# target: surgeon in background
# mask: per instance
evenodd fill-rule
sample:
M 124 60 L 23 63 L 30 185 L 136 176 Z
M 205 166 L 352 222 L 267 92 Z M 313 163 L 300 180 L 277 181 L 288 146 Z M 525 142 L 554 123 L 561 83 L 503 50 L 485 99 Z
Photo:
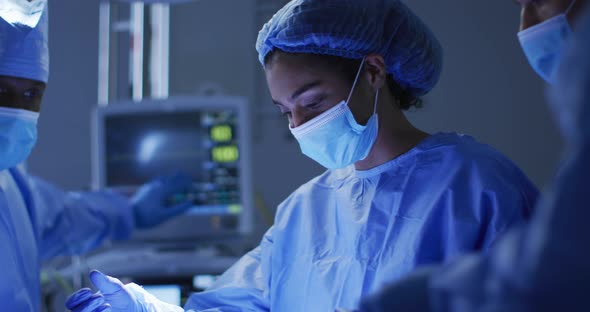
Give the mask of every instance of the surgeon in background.
M 502 154 L 468 136 L 452 133 L 425 133 L 412 125 L 402 112 L 419 104 L 420 97 L 430 92 L 437 84 L 442 67 L 442 48 L 428 27 L 399 0 L 298 0 L 287 3 L 260 31 L 256 47 L 271 95 L 303 153 L 328 169 L 293 192 L 278 208 L 276 219 L 258 247 L 243 257 L 208 290 L 191 296 L 184 309 L 198 311 L 333 311 L 336 307 L 355 308 L 363 296 L 381 287 L 387 277 L 399 278 L 421 265 L 444 262 L 459 254 L 476 250 L 487 250 L 504 230 L 525 221 L 536 201 L 537 190 L 519 169 Z M 112 311 L 168 311 L 134 284 L 124 285 L 118 280 L 95 271 L 89 276 L 101 293 L 94 294 L 88 289 L 77 292 L 67 301 L 67 308 L 77 312 L 105 309 L 110 305 Z M 395 271 L 384 271 L 393 266 Z
M 40 311 L 40 265 L 42 260 L 59 255 L 79 254 L 98 246 L 106 239 L 119 240 L 128 238 L 134 229 L 151 227 L 187 209 L 191 204 L 183 203 L 174 207 L 166 207 L 163 203 L 170 194 L 184 190 L 190 185 L 190 178 L 179 175 L 162 178 L 146 185 L 130 200 L 112 192 L 80 193 L 65 192 L 38 178 L 28 175 L 20 164 L 27 159 L 37 140 L 37 123 L 48 76 L 47 13 L 45 10 L 36 27 L 32 28 L 24 24 L 9 23 L 0 17 L 0 266 L 2 270 L 0 281 L 0 311 Z
M 379 294 L 366 299 L 360 310 L 364 312 L 391 311 L 523 312 L 552 311 L 590 311 L 590 206 L 588 196 L 590 188 L 590 6 L 587 0 L 550 0 L 544 1 L 518 0 L 522 7 L 521 30 L 518 36 L 524 51 L 533 69 L 551 85 L 548 93 L 549 103 L 566 144 L 562 164 L 555 178 L 541 198 L 530 223 L 510 231 L 487 253 L 461 257 L 445 266 L 424 268 L 382 290 Z

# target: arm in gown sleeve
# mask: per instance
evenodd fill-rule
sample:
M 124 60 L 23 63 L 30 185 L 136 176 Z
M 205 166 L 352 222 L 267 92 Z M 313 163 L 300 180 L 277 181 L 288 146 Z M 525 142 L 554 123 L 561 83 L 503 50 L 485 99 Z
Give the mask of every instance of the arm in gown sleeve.
M 270 275 L 271 255 L 273 244 L 272 234 L 273 228 L 271 227 L 264 236 L 259 246 L 244 256 L 235 264 L 221 276 L 211 288 L 204 292 L 191 295 L 185 306 L 185 311 L 198 312 L 203 312 L 222 311 L 226 312 L 251 311 L 270 311 L 270 306 L 269 293 Z
M 81 254 L 99 246 L 105 239 L 120 240 L 128 238 L 132 233 L 134 226 L 133 212 L 128 199 L 111 191 L 97 192 L 66 192 L 39 178 L 27 175 L 20 169 L 15 175 L 20 175 L 17 179 L 25 181 L 27 186 L 24 196 L 32 200 L 32 205 L 34 209 L 37 232 L 39 237 L 39 250 L 42 260 L 61 255 Z

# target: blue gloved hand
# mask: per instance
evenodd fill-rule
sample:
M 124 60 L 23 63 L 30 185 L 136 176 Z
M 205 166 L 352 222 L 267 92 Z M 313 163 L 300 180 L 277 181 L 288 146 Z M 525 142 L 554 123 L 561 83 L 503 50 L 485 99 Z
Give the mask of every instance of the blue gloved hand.
M 189 201 L 169 206 L 166 202 L 170 197 L 176 193 L 186 192 L 191 187 L 192 179 L 185 175 L 178 174 L 156 179 L 144 185 L 136 192 L 131 201 L 136 227 L 141 228 L 147 228 L 152 227 L 172 217 L 182 213 L 192 206 L 192 203 Z
M 67 299 L 66 303 L 66 307 L 70 310 L 74 312 L 88 312 L 92 311 L 101 312 L 110 310 L 110 305 L 104 301 L 104 297 L 100 294 L 93 294 L 89 288 L 83 288 L 73 294 Z
M 106 311 L 119 312 L 132 312 L 141 311 L 142 303 L 136 298 L 135 294 L 127 289 L 118 279 L 106 275 L 95 270 L 90 273 L 90 278 L 92 282 L 99 291 L 93 294 L 90 289 L 86 288 L 80 290 L 71 295 L 67 300 L 65 304 L 67 308 L 73 312 L 102 312 Z
M 123 285 L 120 280 L 106 275 L 95 270 L 90 273 L 90 278 L 92 282 L 99 291 L 93 294 L 89 288 L 82 289 L 76 292 L 69 297 L 66 302 L 66 307 L 73 312 L 136 312 L 140 311 L 147 312 L 181 312 L 185 311 L 181 307 L 162 302 L 138 285 L 133 283 Z

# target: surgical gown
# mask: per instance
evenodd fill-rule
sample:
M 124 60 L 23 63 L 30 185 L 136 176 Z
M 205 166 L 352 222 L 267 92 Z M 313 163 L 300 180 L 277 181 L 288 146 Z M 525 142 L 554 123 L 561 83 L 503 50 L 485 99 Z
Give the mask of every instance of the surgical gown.
M 204 292 L 192 295 L 185 306 L 186 310 L 207 311 L 332 311 L 336 308 L 355 308 L 362 296 L 379 288 L 383 283 L 397 279 L 420 265 L 443 262 L 458 254 L 474 250 L 488 249 L 495 241 L 496 237 L 510 227 L 523 222 L 529 215 L 538 195 L 536 188 L 514 164 L 491 147 L 478 143 L 471 137 L 451 133 L 432 135 L 407 153 L 378 167 L 365 171 L 356 171 L 353 166 L 342 169 L 328 171 L 300 187 L 279 206 L 274 224 L 264 236 L 260 245 L 223 274 L 213 287 Z
M 134 226 L 131 210 L 127 199 L 111 192 L 89 193 L 66 193 L 39 179 L 29 176 L 21 169 L 14 168 L 0 171 L 0 300 L 1 311 L 40 311 L 41 298 L 40 279 L 40 261 L 54 256 L 80 253 L 97 246 L 104 238 L 123 239 L 129 236 Z

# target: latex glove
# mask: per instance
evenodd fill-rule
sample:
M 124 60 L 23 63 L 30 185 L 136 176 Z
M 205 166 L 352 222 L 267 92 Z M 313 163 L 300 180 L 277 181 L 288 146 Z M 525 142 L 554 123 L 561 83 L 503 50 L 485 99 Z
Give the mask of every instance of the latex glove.
M 99 292 L 92 294 L 91 290 L 87 288 L 79 290 L 70 296 L 66 302 L 66 307 L 73 312 L 101 312 L 105 311 L 122 312 L 132 312 L 143 311 L 141 302 L 138 302 L 133 293 L 127 290 L 125 286 L 118 279 L 107 276 L 97 270 L 90 273 L 90 279 Z
M 180 307 L 171 305 L 160 301 L 136 284 L 132 283 L 123 285 L 121 281 L 115 278 L 106 275 L 95 270 L 90 273 L 90 279 L 99 292 L 93 294 L 89 288 L 82 289 L 76 292 L 69 297 L 66 302 L 66 307 L 73 312 L 103 312 L 107 311 L 112 312 L 179 312 L 184 310 Z
M 134 195 L 131 200 L 131 203 L 134 215 L 135 223 L 137 228 L 147 228 L 155 226 L 172 217 L 182 213 L 193 205 L 189 201 L 170 206 L 165 203 L 173 194 L 185 192 L 191 187 L 192 179 L 186 175 L 178 174 L 156 179 L 142 186 Z
M 95 294 L 88 288 L 84 288 L 76 292 L 69 297 L 66 302 L 66 308 L 74 312 L 88 312 L 92 311 L 101 312 L 110 310 L 110 305 L 105 302 L 103 297 L 100 293 Z

